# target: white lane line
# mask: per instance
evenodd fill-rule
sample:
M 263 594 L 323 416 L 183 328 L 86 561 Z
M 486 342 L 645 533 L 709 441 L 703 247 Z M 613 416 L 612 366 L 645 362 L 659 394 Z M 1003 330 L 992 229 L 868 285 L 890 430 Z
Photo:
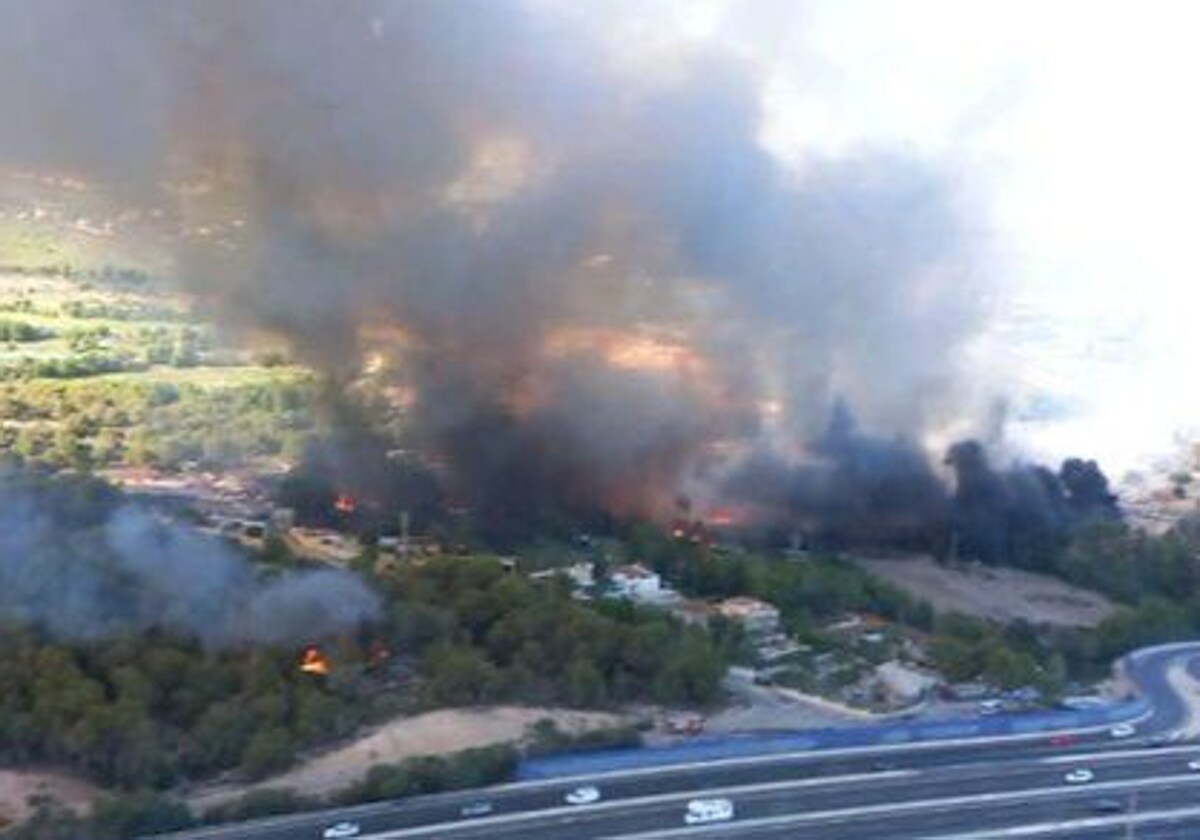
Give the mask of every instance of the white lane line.
M 1126 814 L 1092 817 L 1060 822 L 1048 822 L 988 831 L 950 834 L 931 835 L 927 840 L 991 840 L 1004 837 L 1031 837 L 1092 828 L 1123 827 L 1130 824 L 1139 825 L 1184 819 L 1193 819 L 1200 818 L 1200 806 L 1167 810 L 1143 811 L 1133 814 Z
M 470 819 L 462 819 L 436 824 L 384 831 L 380 833 L 359 835 L 359 840 L 371 838 L 416 837 L 462 828 L 495 826 L 559 816 L 582 816 L 598 812 L 636 809 L 675 802 L 683 803 L 698 796 L 710 797 L 721 796 L 727 797 L 751 794 L 872 782 L 884 779 L 900 779 L 922 776 L 918 770 L 895 770 L 806 779 L 793 779 L 764 783 L 687 791 L 678 791 L 641 797 L 617 799 L 585 806 L 564 806 Z
M 710 834 L 728 830 L 732 826 L 742 829 L 800 826 L 807 824 L 847 821 L 868 816 L 900 815 L 925 811 L 1022 801 L 1060 798 L 1066 788 L 1060 785 L 1053 788 L 1029 789 L 994 793 L 862 806 L 742 820 L 711 825 L 657 830 L 617 836 L 614 840 L 656 840 L 664 838 Z M 1110 791 L 1134 789 L 1159 788 L 1191 783 L 1200 786 L 1200 775 L 1177 775 L 1150 779 L 1124 780 L 1086 785 L 1072 790 Z M 407 835 L 380 835 L 389 838 Z M 986 836 L 997 836 L 994 831 Z
M 1185 720 L 1176 731 L 1184 738 L 1193 738 L 1200 734 L 1200 703 L 1198 703 L 1196 691 L 1199 684 L 1190 674 L 1187 667 L 1187 660 L 1176 660 L 1168 668 L 1166 675 L 1166 682 L 1179 698 L 1185 709 Z
M 1078 753 L 1042 758 L 1039 762 L 1047 765 L 1076 764 L 1090 762 L 1099 762 L 1147 757 L 1181 755 L 1195 755 L 1200 758 L 1200 745 L 1186 745 L 1188 746 L 1159 747 L 1125 750 L 1113 750 L 1091 753 Z

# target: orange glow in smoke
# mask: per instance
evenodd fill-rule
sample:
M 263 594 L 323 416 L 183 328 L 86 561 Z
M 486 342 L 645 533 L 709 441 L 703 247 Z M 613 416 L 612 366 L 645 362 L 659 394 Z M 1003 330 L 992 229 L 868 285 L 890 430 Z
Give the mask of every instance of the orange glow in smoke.
M 563 328 L 550 333 L 544 344 L 545 353 L 552 358 L 585 353 L 598 355 L 610 365 L 621 369 L 645 371 L 700 371 L 704 363 L 684 342 L 664 336 L 635 332 L 596 328 Z
M 309 674 L 323 676 L 329 674 L 329 663 L 327 659 L 315 645 L 310 645 L 304 649 L 299 667 L 302 672 Z
M 339 513 L 350 514 L 354 512 L 356 508 L 356 502 L 350 495 L 342 493 L 337 496 L 334 502 L 334 507 Z

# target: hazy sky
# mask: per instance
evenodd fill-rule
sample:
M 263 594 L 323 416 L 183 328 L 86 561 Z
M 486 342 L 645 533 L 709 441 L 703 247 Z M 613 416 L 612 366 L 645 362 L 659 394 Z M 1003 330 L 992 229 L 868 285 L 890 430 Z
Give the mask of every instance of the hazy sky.
M 606 3 L 604 20 L 631 61 L 670 61 L 671 51 L 690 40 L 716 40 L 750 56 L 759 67 L 770 118 L 763 142 L 799 167 L 815 156 L 839 154 L 860 146 L 901 146 L 953 168 L 971 200 L 982 208 L 991 269 L 998 278 L 997 328 L 980 359 L 1003 358 L 1015 378 L 1013 414 L 1052 402 L 1075 412 L 1070 422 L 1016 424 L 1014 434 L 1040 454 L 1093 453 L 1118 470 L 1134 465 L 1142 455 L 1170 448 L 1175 430 L 1200 425 L 1200 389 L 1189 385 L 1200 358 L 1192 333 L 1200 299 L 1200 257 L 1192 233 L 1200 184 L 1200 124 L 1193 85 L 1200 76 L 1200 54 L 1194 49 L 1200 6 L 1182 2 L 965 2 L 961 0 L 830 0 L 826 2 L 724 2 L 720 0 L 627 3 L 627 16 Z

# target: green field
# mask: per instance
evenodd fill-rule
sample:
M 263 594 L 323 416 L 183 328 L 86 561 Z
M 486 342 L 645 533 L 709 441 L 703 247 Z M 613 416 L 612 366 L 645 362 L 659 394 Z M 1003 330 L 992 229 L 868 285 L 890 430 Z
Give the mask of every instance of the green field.
M 124 244 L 80 241 L 76 234 L 8 223 L 0 225 L 0 451 L 57 466 L 100 468 L 121 465 L 152 465 L 170 469 L 189 461 L 220 465 L 261 457 L 288 457 L 298 452 L 314 427 L 314 373 L 290 363 L 284 350 L 238 347 L 192 313 L 188 299 L 145 268 L 151 260 L 125 262 Z

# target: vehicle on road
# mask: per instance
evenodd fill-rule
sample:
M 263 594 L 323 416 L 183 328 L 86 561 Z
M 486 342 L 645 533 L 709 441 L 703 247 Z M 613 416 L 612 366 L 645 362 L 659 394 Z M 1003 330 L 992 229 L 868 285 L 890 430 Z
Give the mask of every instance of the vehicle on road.
M 978 705 L 978 713 L 986 716 L 998 714 L 1003 711 L 1003 702 L 997 699 L 988 699 L 981 701 Z
M 871 766 L 874 771 L 879 772 L 885 772 L 895 770 L 897 765 L 891 761 L 881 759 L 873 762 Z
M 322 835 L 323 840 L 344 840 L 344 838 L 349 838 L 356 837 L 360 832 L 360 828 L 358 824 L 346 821 L 335 824 L 326 829 Z
M 488 801 L 474 801 L 463 806 L 460 812 L 461 816 L 468 817 L 474 817 L 486 815 L 493 811 L 493 804 Z
M 1066 782 L 1072 784 L 1080 784 L 1089 782 L 1094 779 L 1094 773 L 1090 769 L 1084 768 L 1078 768 L 1071 771 L 1064 776 Z
M 1063 733 L 1051 736 L 1048 743 L 1052 746 L 1068 746 L 1074 743 L 1075 739 L 1072 735 Z
M 583 786 L 575 789 L 566 794 L 565 800 L 568 804 L 577 805 L 591 804 L 600 800 L 601 796 L 599 789 L 594 786 Z
M 1112 727 L 1110 730 L 1110 735 L 1114 738 L 1127 738 L 1133 736 L 1136 732 L 1134 725 L 1122 723 Z
M 1200 771 L 1200 758 L 1196 758 L 1189 761 L 1187 765 L 1189 770 L 1194 771 Z
M 1093 812 L 1101 814 L 1122 813 L 1127 810 L 1125 802 L 1118 799 L 1101 799 L 1093 802 L 1090 807 Z
M 692 800 L 688 802 L 687 809 L 684 816 L 684 822 L 689 825 L 732 820 L 734 813 L 734 807 L 732 801 L 728 799 L 710 799 Z

